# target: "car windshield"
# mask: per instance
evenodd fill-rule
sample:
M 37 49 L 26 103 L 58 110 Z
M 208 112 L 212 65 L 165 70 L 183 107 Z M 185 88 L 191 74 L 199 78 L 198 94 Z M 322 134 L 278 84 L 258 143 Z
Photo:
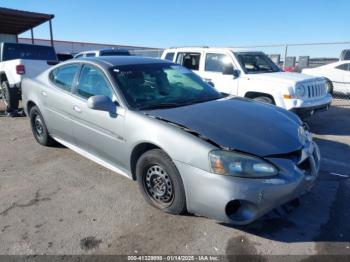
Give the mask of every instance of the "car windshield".
M 235 55 L 245 73 L 248 74 L 268 73 L 275 72 L 280 72 L 281 70 L 280 69 L 268 56 L 263 53 L 241 52 L 239 53 L 235 53 Z
M 148 64 L 130 65 L 118 66 L 110 70 L 129 105 L 134 109 L 141 110 L 176 107 L 218 99 L 224 96 L 211 86 L 203 81 L 191 71 L 179 65 L 165 63 L 165 64 L 156 63 L 154 64 Z

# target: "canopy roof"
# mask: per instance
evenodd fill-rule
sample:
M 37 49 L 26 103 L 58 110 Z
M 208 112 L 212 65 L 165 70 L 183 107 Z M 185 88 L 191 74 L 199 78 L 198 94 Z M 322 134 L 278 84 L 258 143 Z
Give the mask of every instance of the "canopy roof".
M 50 14 L 37 13 L 24 11 L 5 8 L 0 7 L 0 33 L 5 34 L 10 34 L 17 35 L 29 30 L 33 28 L 54 18 L 54 15 Z

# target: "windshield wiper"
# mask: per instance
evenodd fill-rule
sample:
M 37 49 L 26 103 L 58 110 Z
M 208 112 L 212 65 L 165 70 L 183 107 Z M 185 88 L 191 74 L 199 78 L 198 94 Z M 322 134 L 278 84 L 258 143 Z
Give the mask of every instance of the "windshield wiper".
M 147 105 L 139 107 L 137 108 L 140 110 L 149 110 L 154 109 L 171 108 L 178 107 L 184 105 L 180 103 L 159 103 L 157 104 L 151 105 Z
M 203 103 L 216 100 L 223 98 L 225 96 L 220 96 L 222 97 L 204 97 L 201 99 L 196 100 L 192 101 L 191 100 L 191 104 Z

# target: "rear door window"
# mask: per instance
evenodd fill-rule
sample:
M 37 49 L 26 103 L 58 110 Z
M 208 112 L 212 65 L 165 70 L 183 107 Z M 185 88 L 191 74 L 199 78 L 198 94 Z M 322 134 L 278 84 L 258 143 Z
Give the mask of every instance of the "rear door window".
M 69 92 L 71 91 L 73 84 L 75 78 L 80 66 L 79 64 L 70 64 L 62 66 L 56 68 L 56 69 L 52 70 L 49 76 L 50 80 L 59 88 Z
M 176 63 L 177 63 L 191 70 L 199 70 L 200 59 L 201 55 L 200 53 L 181 52 L 177 54 Z

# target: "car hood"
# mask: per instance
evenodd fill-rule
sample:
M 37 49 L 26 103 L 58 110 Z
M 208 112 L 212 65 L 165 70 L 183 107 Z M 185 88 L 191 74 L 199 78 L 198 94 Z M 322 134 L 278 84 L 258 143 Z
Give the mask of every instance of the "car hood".
M 285 72 L 276 72 L 274 73 L 253 74 L 251 74 L 247 75 L 248 78 L 253 79 L 264 81 L 275 82 L 282 82 L 290 85 L 294 85 L 297 83 L 307 81 L 317 81 L 321 79 L 319 78 L 304 74 L 299 73 Z
M 302 144 L 299 139 L 298 128 L 302 124 L 299 118 L 290 112 L 280 108 L 246 99 L 238 98 L 228 98 L 187 106 L 168 109 L 150 110 L 143 112 L 147 115 L 157 119 L 176 124 L 183 128 L 189 132 L 212 142 L 222 148 L 241 151 L 259 156 L 267 156 L 291 153 L 301 148 Z

